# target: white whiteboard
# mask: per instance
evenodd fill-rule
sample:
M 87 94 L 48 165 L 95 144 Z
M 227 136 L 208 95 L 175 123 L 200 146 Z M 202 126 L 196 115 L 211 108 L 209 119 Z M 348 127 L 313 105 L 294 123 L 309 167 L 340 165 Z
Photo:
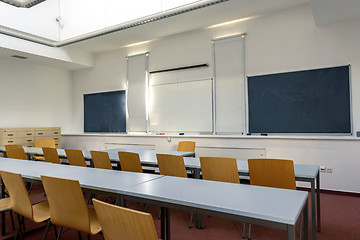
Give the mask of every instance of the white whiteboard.
M 198 80 L 159 84 L 150 86 L 150 109 L 149 113 L 150 121 L 150 131 L 155 132 L 183 132 L 210 133 L 212 129 L 212 79 L 205 79 L 203 80 Z
M 245 99 L 244 88 L 245 84 L 244 73 L 245 69 L 244 58 L 244 38 L 240 35 L 236 36 L 213 40 L 214 66 L 214 71 L 215 87 L 216 91 L 215 96 L 216 101 L 215 102 L 215 133 L 244 133 L 246 128 L 245 125 Z

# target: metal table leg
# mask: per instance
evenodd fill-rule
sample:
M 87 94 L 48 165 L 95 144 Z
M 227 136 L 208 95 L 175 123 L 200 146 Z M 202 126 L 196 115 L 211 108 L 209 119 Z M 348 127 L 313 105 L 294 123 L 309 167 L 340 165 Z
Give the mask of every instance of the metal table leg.
M 195 224 L 196 228 L 200 229 L 202 228 L 202 224 L 201 215 L 199 214 L 195 214 Z M 200 169 L 194 169 L 194 176 L 196 179 L 200 179 Z
M 161 210 L 161 239 L 165 239 L 165 228 L 166 222 L 165 218 L 166 208 L 162 207 L 161 208 L 160 212 Z
M 6 234 L 5 223 L 5 212 L 2 212 L 1 215 L 1 236 L 4 236 Z M 5 197 L 5 187 L 3 182 L 1 178 L 0 177 L 1 190 L 0 197 L 3 198 Z
M 320 173 L 319 171 L 317 176 L 316 183 L 317 199 L 317 231 L 320 232 L 321 232 L 321 225 L 320 208 Z
M 315 207 L 316 209 L 315 202 L 315 181 L 313 178 L 311 181 L 311 210 L 312 228 L 312 240 L 316 240 L 316 212 Z
M 308 217 L 308 202 L 307 200 L 303 211 L 303 232 L 304 240 L 308 240 L 309 239 L 309 235 L 308 220 L 309 222 Z
M 288 240 L 295 240 L 295 227 L 290 225 L 288 225 Z
M 165 207 L 166 213 L 166 240 L 170 240 L 170 235 L 171 237 L 170 232 L 170 209 L 166 208 Z

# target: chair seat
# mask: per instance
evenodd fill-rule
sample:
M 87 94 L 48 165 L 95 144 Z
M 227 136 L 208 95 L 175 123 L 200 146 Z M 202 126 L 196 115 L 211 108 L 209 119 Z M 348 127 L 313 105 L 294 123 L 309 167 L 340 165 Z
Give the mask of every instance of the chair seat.
M 41 156 L 35 156 L 34 159 L 38 161 L 45 161 L 45 157 Z
M 101 228 L 100 223 L 96 215 L 95 210 L 93 207 L 89 207 L 88 210 L 89 214 L 90 226 L 90 232 L 91 234 L 95 234 L 99 233 L 102 229 Z
M 2 198 L 4 199 L 0 199 L 0 211 L 6 211 L 11 210 L 11 202 L 10 198 Z
M 44 201 L 33 205 L 33 220 L 38 223 L 38 222 L 42 222 L 50 218 L 50 210 L 48 201 Z

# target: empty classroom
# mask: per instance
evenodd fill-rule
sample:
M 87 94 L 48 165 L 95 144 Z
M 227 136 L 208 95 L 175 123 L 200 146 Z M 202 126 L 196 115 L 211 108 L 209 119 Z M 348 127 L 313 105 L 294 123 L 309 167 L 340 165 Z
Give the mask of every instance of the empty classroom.
M 360 239 L 360 187 L 359 183 L 360 101 L 360 2 L 349 0 L 258 0 L 106 0 L 94 1 L 76 0 L 0 0 L 0 171 L 2 187 L 0 203 L 1 225 L 1 239 L 21 238 L 28 239 L 80 239 L 87 236 L 92 239 L 319 239 Z

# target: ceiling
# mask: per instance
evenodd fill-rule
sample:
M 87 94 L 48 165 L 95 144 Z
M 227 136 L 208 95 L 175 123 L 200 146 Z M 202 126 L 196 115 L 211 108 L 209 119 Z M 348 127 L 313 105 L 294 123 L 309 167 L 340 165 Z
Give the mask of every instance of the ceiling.
M 99 37 L 79 42 L 71 45 L 73 47 L 81 49 L 95 53 L 99 52 L 108 51 L 133 43 L 155 39 L 175 34 L 202 28 L 221 23 L 233 20 L 285 9 L 294 7 L 309 3 L 309 0 L 252 0 L 231 0 L 226 2 L 179 15 L 143 25 L 125 30 L 109 34 Z

